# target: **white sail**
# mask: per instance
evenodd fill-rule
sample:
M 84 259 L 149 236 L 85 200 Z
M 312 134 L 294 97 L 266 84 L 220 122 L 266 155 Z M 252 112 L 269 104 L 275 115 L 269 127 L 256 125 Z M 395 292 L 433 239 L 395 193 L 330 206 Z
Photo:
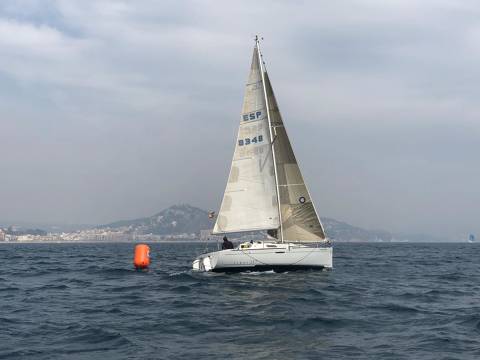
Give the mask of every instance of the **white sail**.
M 246 87 L 243 107 L 236 144 L 228 181 L 213 233 L 217 234 L 247 231 L 264 230 L 278 240 L 253 241 L 240 244 L 238 247 L 220 250 L 201 255 L 192 262 L 192 270 L 227 272 L 252 270 L 257 271 L 272 270 L 276 272 L 295 269 L 332 269 L 332 248 L 328 242 L 319 247 L 298 243 L 315 242 L 324 242 L 326 238 L 323 227 L 318 217 L 289 141 L 261 55 L 257 36 L 249 78 Z M 214 218 L 214 212 L 209 212 L 209 217 Z
M 273 134 L 273 149 L 276 166 L 276 177 L 278 182 L 277 187 L 279 195 L 281 226 L 278 233 L 278 238 L 285 242 L 320 242 L 325 240 L 326 236 L 322 225 L 318 217 L 313 203 L 294 154 L 281 116 L 267 72 L 264 72 L 265 90 L 266 96 L 268 100 L 269 116 Z
M 280 227 L 276 187 L 269 123 L 267 115 L 265 96 L 257 47 L 255 46 L 250 73 L 246 87 L 243 106 L 237 140 L 228 180 L 221 206 L 213 232 L 214 234 L 234 232 L 275 229 Z

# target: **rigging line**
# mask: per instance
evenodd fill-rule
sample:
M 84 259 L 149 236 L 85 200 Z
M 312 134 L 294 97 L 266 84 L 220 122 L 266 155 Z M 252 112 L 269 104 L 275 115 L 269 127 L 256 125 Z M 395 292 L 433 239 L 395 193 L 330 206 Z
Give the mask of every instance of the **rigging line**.
M 281 209 L 280 196 L 278 185 L 278 180 L 277 165 L 276 160 L 273 143 L 274 138 L 272 131 L 272 123 L 270 113 L 270 107 L 266 88 L 265 79 L 266 69 L 264 72 L 264 67 L 263 56 L 260 50 L 260 46 L 258 36 L 256 36 L 256 44 L 258 60 L 260 69 L 263 88 L 265 104 L 267 112 L 267 116 L 269 128 L 270 138 L 272 145 L 272 151 L 273 165 L 275 177 L 275 181 L 277 196 L 277 203 L 279 220 L 280 226 L 281 242 L 284 243 L 283 225 Z M 276 136 L 276 128 L 275 131 Z

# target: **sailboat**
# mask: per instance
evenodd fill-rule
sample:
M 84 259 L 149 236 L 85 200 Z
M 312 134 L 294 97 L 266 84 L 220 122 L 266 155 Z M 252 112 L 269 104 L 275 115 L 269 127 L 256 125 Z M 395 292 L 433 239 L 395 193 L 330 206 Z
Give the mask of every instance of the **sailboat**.
M 263 59 L 258 37 L 256 37 L 250 71 L 246 86 L 237 139 L 228 180 L 221 205 L 212 234 L 219 235 L 247 232 L 263 232 L 263 239 L 243 243 L 235 248 L 212 252 L 201 255 L 194 260 L 192 265 L 194 270 L 201 271 L 227 272 L 256 270 L 263 271 L 268 270 L 281 271 L 316 268 L 332 268 L 332 246 L 325 233 L 293 152 Z

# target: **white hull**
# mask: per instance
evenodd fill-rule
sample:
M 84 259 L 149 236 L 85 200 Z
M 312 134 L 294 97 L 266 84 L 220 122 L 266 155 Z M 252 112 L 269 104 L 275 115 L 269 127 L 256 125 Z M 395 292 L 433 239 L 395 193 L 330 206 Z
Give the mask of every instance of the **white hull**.
M 192 265 L 194 270 L 199 271 L 207 271 L 226 272 L 256 270 L 276 270 L 280 271 L 319 268 L 332 268 L 332 247 L 315 247 L 315 245 L 309 246 L 292 243 L 279 243 L 258 241 L 252 244 L 250 243 L 245 243 L 234 249 L 218 251 L 204 254 L 195 259 Z

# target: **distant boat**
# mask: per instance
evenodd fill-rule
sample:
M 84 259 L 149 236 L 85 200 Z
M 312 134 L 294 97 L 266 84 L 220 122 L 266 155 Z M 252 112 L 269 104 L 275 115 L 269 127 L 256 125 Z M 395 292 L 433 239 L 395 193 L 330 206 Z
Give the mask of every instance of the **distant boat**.
M 468 241 L 468 242 L 473 243 L 475 241 L 475 237 L 474 234 L 469 234 Z
M 266 231 L 268 235 L 267 239 L 261 239 L 240 244 L 237 248 L 213 252 L 199 256 L 193 263 L 193 269 L 201 271 L 288 270 L 311 268 L 332 268 L 332 246 L 326 236 L 324 228 L 318 216 L 292 149 L 262 57 L 257 36 L 255 43 L 250 73 L 247 81 L 237 140 L 229 176 L 221 205 L 212 234 L 221 235 L 243 232 Z

